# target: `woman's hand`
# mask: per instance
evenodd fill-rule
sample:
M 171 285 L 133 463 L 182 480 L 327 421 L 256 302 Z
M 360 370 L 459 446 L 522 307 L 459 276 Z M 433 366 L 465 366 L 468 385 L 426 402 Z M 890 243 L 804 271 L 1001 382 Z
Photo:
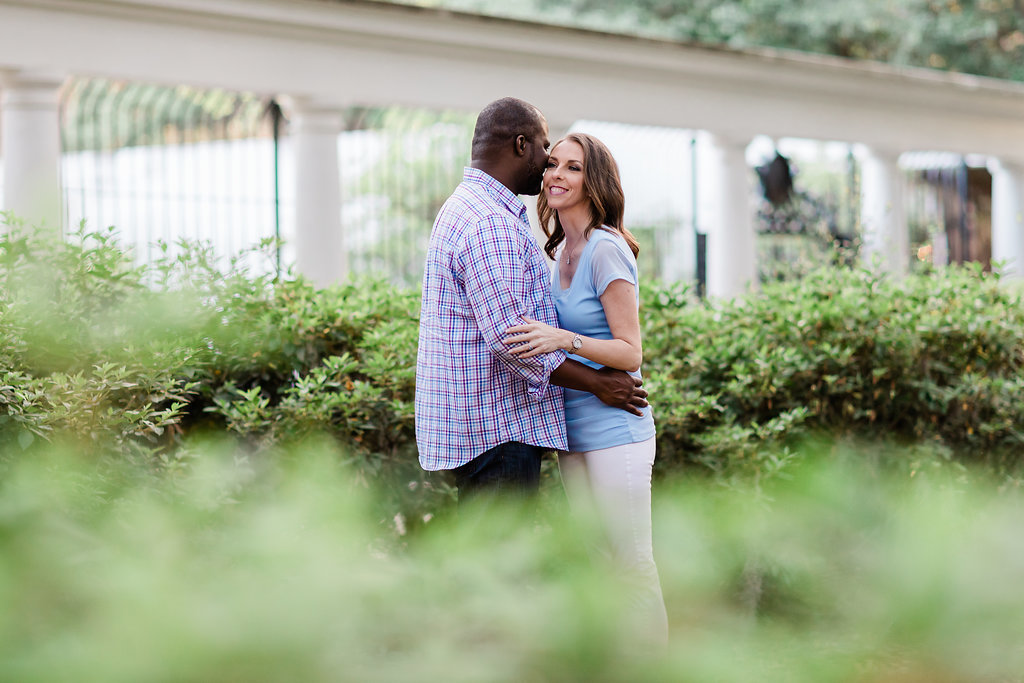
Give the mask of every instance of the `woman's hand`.
M 570 346 L 573 337 L 572 333 L 523 316 L 524 324 L 514 326 L 509 328 L 505 331 L 507 336 L 503 341 L 504 345 L 513 346 L 509 352 L 521 358 L 528 358 L 538 354 L 547 353 L 561 349 L 566 349 Z

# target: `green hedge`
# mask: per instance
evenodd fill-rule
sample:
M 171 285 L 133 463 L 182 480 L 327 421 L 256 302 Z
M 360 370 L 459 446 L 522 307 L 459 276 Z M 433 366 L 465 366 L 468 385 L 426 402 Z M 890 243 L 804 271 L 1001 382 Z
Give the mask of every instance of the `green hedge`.
M 1019 589 L 1024 549 L 1021 496 L 933 477 L 889 478 L 863 467 L 856 452 L 820 461 L 809 451 L 789 479 L 769 486 L 771 505 L 743 490 L 705 486 L 699 479 L 658 482 L 654 504 L 655 551 L 669 619 L 670 646 L 660 653 L 638 645 L 635 612 L 618 568 L 587 548 L 598 530 L 573 521 L 561 496 L 541 496 L 561 504 L 545 515 L 499 506 L 475 524 L 438 518 L 417 534 L 382 533 L 370 494 L 355 485 L 329 449 L 304 448 L 299 458 L 280 453 L 273 466 L 250 474 L 226 452 L 207 447 L 189 470 L 172 479 L 120 461 L 95 466 L 75 453 L 41 452 L 13 463 L 0 479 L 0 680 L 26 682 L 244 681 L 254 683 L 359 681 L 363 683 L 563 681 L 567 682 L 1018 681 L 1024 666 L 1020 637 L 1024 595 Z
M 46 440 L 69 439 L 88 444 L 92 452 L 143 459 L 171 469 L 188 463 L 190 436 L 228 429 L 255 454 L 324 433 L 337 442 L 363 477 L 400 481 L 405 499 L 421 496 L 419 507 L 445 489 L 443 480 L 423 476 L 416 464 L 413 406 L 419 292 L 369 280 L 318 290 L 301 278 L 258 275 L 243 265 L 261 257 L 259 250 L 239 258 L 221 275 L 208 252 L 194 246 L 139 269 L 114 245 L 112 233 L 81 233 L 59 246 L 12 232 L 0 239 L 0 448 L 14 454 Z M 996 277 L 974 268 L 950 268 L 896 280 L 849 269 L 824 269 L 796 282 L 771 285 L 759 294 L 726 302 L 698 302 L 685 287 L 646 283 L 642 289 L 646 379 L 658 425 L 659 473 L 686 468 L 722 479 L 777 476 L 795 456 L 797 441 L 817 434 L 918 445 L 960 462 L 980 461 L 1012 474 L 1024 439 L 1024 319 L 1019 294 Z
M 660 456 L 674 462 L 696 461 L 718 471 L 754 469 L 758 473 L 767 473 L 785 463 L 791 436 L 814 433 L 929 445 L 950 458 L 1014 467 L 1024 440 L 1024 313 L 1019 294 L 1009 284 L 975 266 L 947 268 L 897 279 L 849 269 L 822 269 L 797 282 L 768 285 L 761 294 L 725 303 L 688 305 L 681 293 L 648 287 L 644 301 L 645 343 L 649 386 L 657 406 Z

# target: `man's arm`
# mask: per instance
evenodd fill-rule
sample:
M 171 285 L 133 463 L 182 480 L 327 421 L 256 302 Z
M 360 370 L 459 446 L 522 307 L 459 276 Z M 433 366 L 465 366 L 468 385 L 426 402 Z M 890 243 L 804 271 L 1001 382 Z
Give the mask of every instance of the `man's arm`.
M 592 393 L 607 405 L 625 410 L 636 415 L 642 415 L 640 408 L 647 406 L 647 391 L 642 388 L 642 381 L 623 371 L 606 367 L 596 370 L 573 359 L 567 359 L 550 374 L 550 381 L 558 386 Z
M 517 323 L 525 315 L 538 315 L 531 304 L 526 303 L 543 283 L 525 274 L 528 267 L 522 253 L 532 236 L 514 219 L 501 216 L 489 216 L 481 221 L 475 234 L 470 236 L 463 251 L 456 260 L 456 266 L 462 278 L 467 304 L 474 316 L 481 336 L 495 358 L 511 371 L 527 381 L 531 395 L 540 397 L 546 392 L 551 371 L 565 360 L 564 352 L 558 351 L 526 359 L 513 355 L 502 341 L 507 328 Z
M 640 415 L 640 408 L 647 405 L 647 392 L 639 386 L 643 383 L 623 371 L 606 368 L 595 370 L 577 361 L 566 358 L 564 352 L 558 351 L 528 358 L 514 356 L 503 342 L 505 330 L 533 311 L 526 311 L 527 289 L 536 285 L 524 278 L 524 264 L 517 248 L 520 240 L 525 238 L 513 222 L 491 218 L 482 233 L 473 237 L 461 262 L 467 302 L 475 314 L 482 336 L 498 360 L 528 381 L 532 393 L 543 394 L 549 381 L 560 386 L 593 393 L 604 403 Z

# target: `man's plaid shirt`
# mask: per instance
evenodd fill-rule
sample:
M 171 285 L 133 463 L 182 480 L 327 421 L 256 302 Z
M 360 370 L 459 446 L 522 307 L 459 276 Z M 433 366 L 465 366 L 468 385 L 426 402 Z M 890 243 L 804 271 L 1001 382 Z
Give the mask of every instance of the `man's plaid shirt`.
M 501 342 L 506 328 L 521 323 L 524 315 L 557 326 L 557 317 L 549 292 L 550 269 L 531 231 L 523 202 L 501 183 L 478 169 L 466 168 L 463 181 L 440 210 L 432 230 L 424 276 L 417 362 L 415 416 L 420 465 L 427 471 L 456 468 L 498 444 L 515 441 L 553 449 L 566 449 L 562 389 L 549 383 L 550 373 L 567 358 L 562 350 L 522 360 L 512 356 Z

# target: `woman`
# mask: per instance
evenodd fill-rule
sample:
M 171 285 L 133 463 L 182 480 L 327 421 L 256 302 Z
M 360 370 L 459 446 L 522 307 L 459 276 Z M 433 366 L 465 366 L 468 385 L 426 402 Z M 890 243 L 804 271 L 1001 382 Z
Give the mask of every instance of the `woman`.
M 624 199 L 617 164 L 606 146 L 591 135 L 571 133 L 553 146 L 546 167 L 538 208 L 541 224 L 548 239 L 544 250 L 556 263 L 550 285 L 561 329 L 525 317 L 526 323 L 509 328 L 505 343 L 513 346 L 512 353 L 525 357 L 561 349 L 577 355 L 592 367 L 609 366 L 639 376 L 642 354 L 638 308 L 637 241 L 623 225 Z M 596 511 L 606 530 L 616 559 L 623 563 L 636 586 L 637 604 L 656 641 L 667 639 L 667 620 L 652 545 L 651 520 L 651 476 L 655 453 L 655 427 L 649 406 L 640 417 L 606 405 L 590 393 L 565 389 L 565 417 L 570 452 L 559 455 L 559 468 L 573 509 Z

